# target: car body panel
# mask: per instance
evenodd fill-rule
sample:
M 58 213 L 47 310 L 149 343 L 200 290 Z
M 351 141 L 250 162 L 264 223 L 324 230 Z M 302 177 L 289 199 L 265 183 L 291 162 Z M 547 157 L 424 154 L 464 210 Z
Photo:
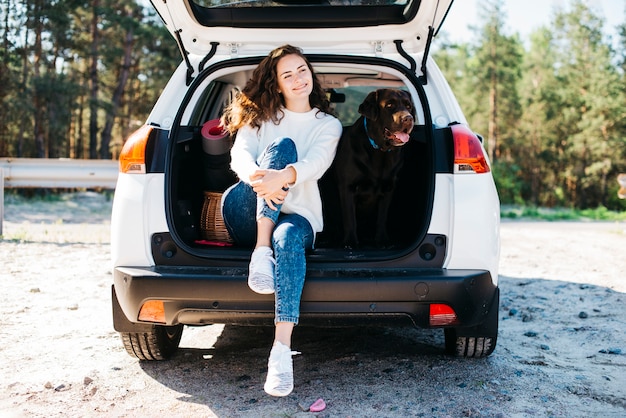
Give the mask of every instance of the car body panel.
M 119 173 L 114 198 L 111 222 L 111 258 L 114 266 L 154 266 L 150 248 L 150 238 L 153 233 L 162 231 L 168 228 L 165 216 L 163 173 L 139 175 Z
M 431 112 L 431 118 L 434 125 L 440 127 L 449 125 L 450 123 L 457 122 L 465 125 L 469 125 L 454 94 L 435 61 L 430 57 L 427 58 L 427 82 L 424 86 L 424 90 L 429 98 L 429 105 Z
M 450 239 L 449 256 L 445 268 L 452 269 L 459 269 L 470 265 L 474 268 L 491 270 L 494 282 L 497 283 L 499 266 L 500 245 L 499 228 L 500 221 L 499 202 L 493 178 L 490 174 L 474 174 L 470 175 L 454 175 L 453 202 L 463 202 L 463 205 L 455 204 L 451 221 L 454 234 Z M 469 208 L 480 208 L 483 210 L 466 210 Z M 480 245 L 475 244 L 480 241 Z
M 146 124 L 153 125 L 165 129 L 170 129 L 178 112 L 179 106 L 188 91 L 185 85 L 185 75 L 187 70 L 184 62 L 181 62 L 172 75 L 152 109 L 149 115 Z
M 227 19 L 220 23 L 201 23 L 197 13 L 200 8 L 210 21 L 212 12 L 215 16 L 222 11 L 218 9 L 203 8 L 196 5 L 190 0 L 150 0 L 174 38 L 179 39 L 188 54 L 203 56 L 213 52 L 218 55 L 237 56 L 264 55 L 288 39 L 291 44 L 297 45 L 310 52 L 320 51 L 338 53 L 349 53 L 363 55 L 375 55 L 377 48 L 393 48 L 394 40 L 401 40 L 406 51 L 410 53 L 422 52 L 426 48 L 430 26 L 437 32 L 452 4 L 452 0 L 426 1 L 414 0 L 408 2 L 403 13 L 408 20 L 401 24 L 384 22 L 382 18 L 362 27 L 355 27 L 352 10 L 367 8 L 370 15 L 377 16 L 377 7 L 373 5 L 342 5 L 337 8 L 331 6 L 322 11 L 327 19 L 317 19 L 312 13 L 307 17 L 305 1 L 295 5 L 272 3 L 276 8 L 269 7 L 233 8 L 227 11 L 233 15 L 238 12 L 260 13 L 269 20 L 263 24 L 269 27 L 259 27 L 261 18 L 253 20 L 246 28 L 244 23 L 234 25 L 234 19 Z M 341 23 L 341 16 L 332 28 L 325 23 L 330 15 L 338 15 L 340 11 L 345 14 L 345 22 Z M 318 9 L 322 3 L 310 4 L 309 10 Z M 400 7 L 389 4 L 381 7 L 381 12 L 388 7 Z M 273 18 L 272 14 L 276 9 L 282 14 Z M 302 24 L 292 23 L 301 19 Z M 297 26 L 309 26 L 301 28 Z

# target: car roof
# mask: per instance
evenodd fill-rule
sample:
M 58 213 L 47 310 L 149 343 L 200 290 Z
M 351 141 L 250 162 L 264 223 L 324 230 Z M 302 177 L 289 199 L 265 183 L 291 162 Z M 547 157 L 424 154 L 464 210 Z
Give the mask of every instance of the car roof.
M 379 55 L 389 48 L 396 52 L 399 42 L 406 53 L 420 53 L 428 49 L 428 44 L 439 29 L 454 0 L 222 0 L 150 0 L 166 26 L 185 54 L 204 56 L 208 54 L 237 56 L 264 55 L 273 49 L 286 43 L 300 47 L 307 53 L 331 53 L 357 55 Z

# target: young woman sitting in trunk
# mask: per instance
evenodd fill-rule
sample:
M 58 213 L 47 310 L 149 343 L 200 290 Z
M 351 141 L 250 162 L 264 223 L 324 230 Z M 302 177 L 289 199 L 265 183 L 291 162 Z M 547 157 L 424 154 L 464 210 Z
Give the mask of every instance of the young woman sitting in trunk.
M 228 131 L 237 134 L 231 153 L 231 167 L 240 180 L 225 192 L 222 201 L 223 218 L 230 235 L 238 245 L 254 246 L 249 267 L 248 285 L 253 291 L 263 294 L 275 293 L 275 340 L 269 356 L 267 380 L 263 389 L 272 396 L 287 396 L 293 389 L 293 373 L 291 339 L 292 332 L 299 319 L 300 301 L 306 273 L 306 251 L 313 247 L 315 234 L 323 229 L 322 204 L 317 182 L 332 163 L 342 130 L 340 121 L 331 115 L 330 104 L 310 64 L 299 48 L 287 45 L 275 49 L 261 61 L 243 90 L 225 112 L 221 121 Z

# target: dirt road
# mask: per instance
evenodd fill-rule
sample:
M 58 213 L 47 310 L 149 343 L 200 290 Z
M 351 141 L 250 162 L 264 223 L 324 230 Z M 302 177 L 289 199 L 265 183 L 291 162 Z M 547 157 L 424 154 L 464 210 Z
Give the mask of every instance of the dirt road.
M 0 412 L 1 417 L 389 417 L 626 417 L 626 258 L 626 223 L 579 223 L 504 222 L 502 228 L 500 333 L 495 353 L 485 360 L 454 359 L 443 354 L 443 336 L 440 332 L 400 328 L 296 329 L 293 346 L 303 354 L 294 357 L 296 390 L 288 397 L 279 399 L 265 395 L 262 388 L 271 333 L 266 329 L 213 326 L 185 329 L 179 353 L 169 362 L 141 363 L 127 355 L 111 323 L 108 218 L 110 203 L 97 194 L 86 194 L 63 201 L 36 205 L 8 201 L 0 250 L 2 292 L 0 296 Z M 320 413 L 304 412 L 317 398 L 323 398 L 328 407 Z

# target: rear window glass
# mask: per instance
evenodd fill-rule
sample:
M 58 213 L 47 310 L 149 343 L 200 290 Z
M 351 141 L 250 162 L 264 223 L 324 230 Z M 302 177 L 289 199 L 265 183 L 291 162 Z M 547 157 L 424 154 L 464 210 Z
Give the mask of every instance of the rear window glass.
M 197 22 L 208 27 L 274 28 L 320 28 L 377 26 L 390 24 L 399 25 L 404 24 L 410 21 L 415 17 L 420 4 L 419 0 L 287 0 L 280 1 L 262 0 L 243 1 L 214 0 L 188 0 L 190 8 Z
M 344 6 L 350 6 L 354 7 L 363 6 L 389 6 L 393 5 L 405 6 L 409 0 L 342 0 L 318 1 L 305 1 L 291 0 L 281 1 L 259 0 L 246 1 L 214 0 L 195 0 L 195 3 L 200 6 L 209 8 L 222 7 L 228 8 L 249 7 L 278 7 L 301 6 L 321 6 L 325 7 Z
M 359 106 L 365 99 L 369 93 L 379 88 L 387 88 L 390 86 L 384 85 L 379 86 L 358 86 L 332 89 L 332 95 L 329 90 L 329 95 L 331 102 L 331 107 L 337 117 L 342 123 L 344 127 L 352 125 L 360 116 L 358 110 Z M 406 88 L 402 88 L 402 90 L 407 90 Z

